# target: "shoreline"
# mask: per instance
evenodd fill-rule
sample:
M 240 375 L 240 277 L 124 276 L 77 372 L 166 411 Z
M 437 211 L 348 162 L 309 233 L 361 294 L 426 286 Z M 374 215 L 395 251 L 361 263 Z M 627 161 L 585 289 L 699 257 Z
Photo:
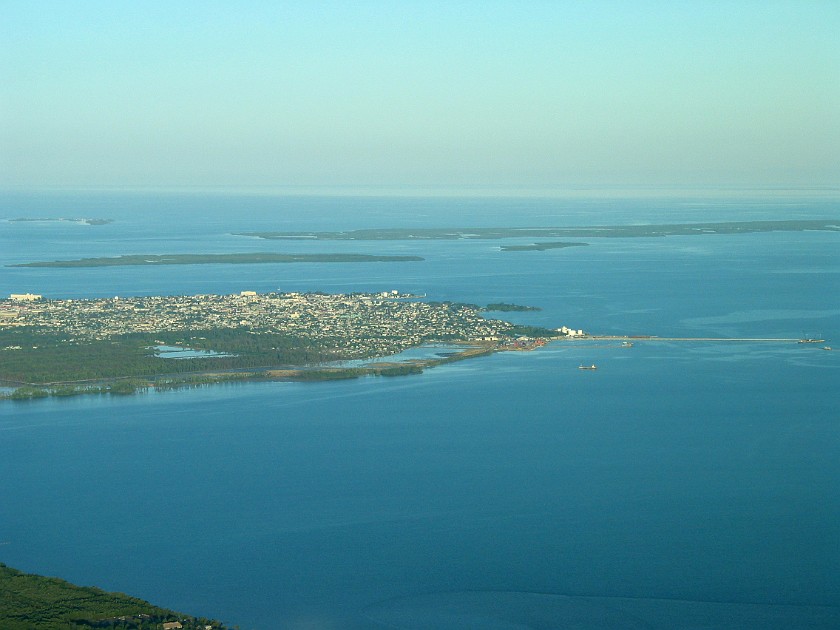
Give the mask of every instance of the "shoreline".
M 306 381 L 420 373 L 427 368 L 496 351 L 543 345 L 545 339 L 558 337 L 558 329 L 519 325 L 482 315 L 486 310 L 532 310 L 536 308 L 498 302 L 485 307 L 457 302 L 425 302 L 396 290 L 345 294 L 280 292 L 260 293 L 248 290 L 229 295 L 154 296 L 73 300 L 44 300 L 40 294 L 13 294 L 9 300 L 0 300 L 0 384 L 17 385 L 16 390 L 0 393 L 0 398 L 17 400 L 85 394 L 128 394 L 151 388 L 171 388 L 238 380 L 290 379 Z M 446 344 L 447 352 L 433 350 L 437 344 Z
M 651 335 L 584 335 L 575 336 L 554 336 L 504 342 L 471 341 L 467 340 L 446 341 L 450 346 L 464 345 L 465 349 L 444 356 L 396 361 L 387 361 L 388 356 L 371 357 L 366 364 L 354 366 L 340 366 L 317 364 L 301 366 L 277 365 L 163 374 L 144 377 L 131 376 L 38 383 L 6 380 L 0 381 L 0 400 L 22 401 L 51 397 L 57 398 L 93 394 L 127 395 L 155 390 L 159 391 L 240 382 L 312 382 L 355 379 L 365 377 L 388 377 L 421 374 L 426 370 L 442 365 L 503 352 L 527 352 L 537 350 L 551 341 L 576 342 L 621 341 L 627 349 L 637 342 L 687 342 L 802 343 L 802 339 L 790 338 L 663 337 Z
M 187 372 L 178 374 L 166 374 L 143 378 L 129 376 L 100 379 L 35 383 L 0 381 L 0 387 L 10 385 L 11 393 L 0 396 L 0 400 L 24 401 L 52 397 L 65 397 L 96 394 L 127 395 L 146 392 L 151 389 L 160 391 L 225 383 L 273 381 L 280 382 L 310 382 L 355 379 L 370 376 L 404 376 L 421 373 L 425 370 L 445 364 L 489 355 L 496 352 L 533 350 L 545 343 L 541 340 L 535 340 L 530 346 L 510 347 L 496 343 L 464 341 L 448 342 L 454 345 L 462 344 L 470 346 L 461 351 L 444 357 L 389 362 L 385 361 L 374 362 L 388 357 L 372 357 L 370 365 L 354 367 L 339 367 L 319 365 L 305 366 L 284 366 L 280 365 L 228 370 Z

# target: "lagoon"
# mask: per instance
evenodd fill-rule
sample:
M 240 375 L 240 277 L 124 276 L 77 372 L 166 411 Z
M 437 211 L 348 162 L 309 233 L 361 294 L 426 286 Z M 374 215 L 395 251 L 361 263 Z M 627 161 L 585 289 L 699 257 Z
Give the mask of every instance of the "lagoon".
M 176 346 L 159 345 L 152 347 L 157 357 L 165 359 L 174 359 L 178 360 L 182 359 L 232 356 L 231 354 L 207 350 L 198 350 L 186 347 Z

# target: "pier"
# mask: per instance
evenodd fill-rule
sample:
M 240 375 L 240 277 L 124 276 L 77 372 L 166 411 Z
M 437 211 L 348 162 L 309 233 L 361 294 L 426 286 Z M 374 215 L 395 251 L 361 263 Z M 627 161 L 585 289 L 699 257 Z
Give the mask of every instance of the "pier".
M 630 342 L 666 341 L 673 342 L 749 342 L 778 343 L 798 343 L 802 340 L 799 338 L 743 338 L 721 337 L 671 337 L 649 336 L 619 336 L 597 335 L 588 335 L 569 339 L 574 340 L 604 340 Z

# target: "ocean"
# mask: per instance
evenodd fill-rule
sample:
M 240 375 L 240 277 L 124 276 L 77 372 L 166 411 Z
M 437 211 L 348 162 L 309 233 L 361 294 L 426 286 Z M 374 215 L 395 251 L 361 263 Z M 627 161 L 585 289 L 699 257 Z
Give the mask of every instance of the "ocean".
M 647 340 L 624 349 L 618 342 L 554 342 L 534 352 L 502 353 L 429 369 L 420 375 L 317 383 L 240 383 L 122 397 L 97 396 L 0 403 L 0 561 L 19 569 L 122 592 L 191 614 L 214 617 L 245 630 L 471 628 L 834 628 L 840 624 L 840 355 L 817 344 Z M 0 195 L 0 291 L 63 298 L 283 291 L 402 291 L 435 300 L 536 305 L 541 311 L 493 314 L 517 323 L 578 328 L 597 334 L 751 338 L 820 336 L 840 349 L 840 232 L 767 232 L 750 234 L 582 239 L 588 246 L 540 251 L 501 251 L 502 241 L 272 241 L 233 235 L 238 232 L 354 229 L 370 227 L 532 227 L 840 218 L 837 194 L 809 191 L 605 193 L 593 191 L 548 198 L 306 196 L 234 193 L 7 192 Z M 424 262 L 320 263 L 93 268 L 14 268 L 6 265 L 33 261 L 120 255 L 230 252 L 407 254 L 423 256 Z M 106 225 L 8 218 L 113 218 Z M 577 370 L 594 362 L 598 371 Z

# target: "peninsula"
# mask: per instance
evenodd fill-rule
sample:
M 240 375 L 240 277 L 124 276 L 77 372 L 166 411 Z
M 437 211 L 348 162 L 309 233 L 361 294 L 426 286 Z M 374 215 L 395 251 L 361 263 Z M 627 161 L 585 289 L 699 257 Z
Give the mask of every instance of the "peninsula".
M 260 293 L 245 291 L 234 295 L 159 296 L 62 300 L 50 300 L 30 294 L 0 301 L 0 378 L 10 390 L 3 397 L 17 399 L 85 393 L 127 393 L 150 387 L 169 387 L 245 379 L 283 379 L 320 380 L 375 375 L 398 375 L 420 372 L 426 367 L 501 350 L 530 349 L 564 333 L 543 328 L 519 326 L 501 320 L 484 318 L 479 306 L 449 302 L 426 302 L 396 291 L 344 294 L 306 293 Z M 364 364 L 360 360 L 393 356 L 407 349 L 442 342 L 458 346 L 456 351 L 414 361 Z M 498 303 L 490 306 L 503 310 L 519 310 L 525 307 Z M 358 364 L 352 368 L 342 363 L 352 360 Z

